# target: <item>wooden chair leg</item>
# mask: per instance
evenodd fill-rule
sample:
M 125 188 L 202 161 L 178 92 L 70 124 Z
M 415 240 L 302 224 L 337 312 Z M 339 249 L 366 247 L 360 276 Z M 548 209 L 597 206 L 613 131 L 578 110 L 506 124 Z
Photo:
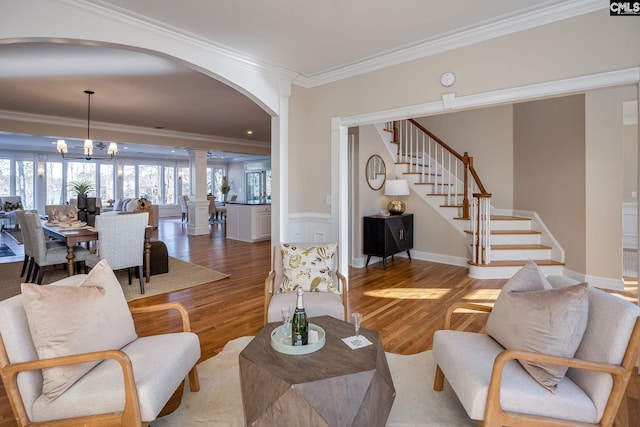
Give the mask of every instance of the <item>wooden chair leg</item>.
M 444 379 L 445 377 L 443 372 L 439 366 L 440 365 L 436 365 L 436 370 L 433 389 L 436 391 L 442 391 L 443 389 Z
M 35 275 L 37 274 L 37 266 L 36 266 L 34 258 L 30 258 L 27 274 L 25 281 L 28 283 L 35 279 Z
M 140 288 L 141 294 L 144 294 L 144 282 L 145 278 L 143 272 L 143 266 L 139 266 L 137 267 L 138 271 L 139 280 L 140 284 Z
M 24 258 L 23 264 L 21 272 L 20 277 L 23 277 L 27 268 L 29 261 L 30 257 L 27 255 L 25 255 Z
M 193 392 L 198 392 L 200 389 L 199 379 L 197 369 L 197 365 L 195 365 L 189 373 L 189 377 L 190 389 Z
M 132 269 L 130 266 L 128 269 L 127 267 L 128 277 L 128 284 L 131 285 L 132 283 Z

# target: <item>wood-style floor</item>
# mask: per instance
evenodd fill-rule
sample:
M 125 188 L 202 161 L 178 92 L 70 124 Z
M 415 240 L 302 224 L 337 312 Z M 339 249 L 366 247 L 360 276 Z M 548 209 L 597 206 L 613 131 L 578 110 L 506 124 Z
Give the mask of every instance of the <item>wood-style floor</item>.
M 212 224 L 210 236 L 188 236 L 184 225 L 177 219 L 160 220 L 160 226 L 155 236 L 166 243 L 171 256 L 229 274 L 227 279 L 171 293 L 149 297 L 131 302 L 130 306 L 142 306 L 170 301 L 178 301 L 186 307 L 190 314 L 192 328 L 200 337 L 203 361 L 219 352 L 229 340 L 242 336 L 255 335 L 263 325 L 264 279 L 270 267 L 270 242 L 248 243 L 224 239 L 224 223 Z M 441 329 L 445 310 L 452 302 L 461 300 L 492 304 L 506 280 L 476 280 L 468 277 L 466 268 L 396 257 L 394 261 L 389 260 L 386 272 L 380 262 L 361 269 L 349 268 L 349 303 L 351 312 L 359 311 L 365 315 L 361 326 L 380 332 L 386 351 L 403 354 L 411 354 L 431 349 L 434 330 Z M 628 397 L 622 406 L 615 426 L 640 426 L 640 377 L 634 375 L 628 391 Z M 180 325 L 176 318 L 164 320 L 149 317 L 136 319 L 139 334 L 148 334 Z M 454 319 L 455 327 L 472 331 L 482 331 L 487 315 L 459 314 Z M 0 386 L 0 426 L 16 426 L 4 390 Z M 626 292 L 619 295 L 637 302 L 637 282 L 631 282 Z M 18 247 L 3 233 L 0 240 L 11 246 L 21 259 Z M 424 378 L 428 383 L 433 378 Z

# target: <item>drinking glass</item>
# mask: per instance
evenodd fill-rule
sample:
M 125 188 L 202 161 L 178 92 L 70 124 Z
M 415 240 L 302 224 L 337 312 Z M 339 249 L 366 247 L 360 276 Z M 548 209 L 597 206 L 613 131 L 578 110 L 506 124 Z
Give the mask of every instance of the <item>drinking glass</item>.
M 291 312 L 289 307 L 288 306 L 284 306 L 282 307 L 281 308 L 281 313 L 283 321 L 283 324 L 286 326 L 290 325 L 291 319 Z
M 363 316 L 362 313 L 352 313 L 352 316 L 355 330 L 355 334 L 356 338 L 359 338 L 359 334 L 360 324 Z

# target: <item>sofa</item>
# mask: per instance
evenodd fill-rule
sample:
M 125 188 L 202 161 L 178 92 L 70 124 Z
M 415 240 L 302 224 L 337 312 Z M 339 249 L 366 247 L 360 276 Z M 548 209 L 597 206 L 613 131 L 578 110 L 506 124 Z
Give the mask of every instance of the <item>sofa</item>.
M 6 195 L 4 196 L 0 196 L 0 219 L 9 219 L 9 226 L 11 227 L 16 225 L 15 214 L 14 210 L 20 209 L 24 209 L 21 199 L 21 196 L 14 196 Z M 1 227 L 2 229 L 6 228 L 4 222 Z
M 124 199 L 120 199 L 115 202 L 112 210 L 108 211 L 103 210 L 100 215 L 114 215 L 127 214 L 134 213 L 138 211 L 138 199 L 134 198 L 128 198 Z M 155 228 L 157 228 L 159 223 L 159 208 L 157 204 L 150 204 L 148 208 L 145 209 L 149 211 L 150 218 L 149 219 L 149 224 Z

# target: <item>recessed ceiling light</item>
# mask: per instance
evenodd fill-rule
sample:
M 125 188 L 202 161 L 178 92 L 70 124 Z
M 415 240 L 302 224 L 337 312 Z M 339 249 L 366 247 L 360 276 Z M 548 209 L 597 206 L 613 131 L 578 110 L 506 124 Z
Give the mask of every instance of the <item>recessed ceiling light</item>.
M 253 131 L 251 130 L 247 130 L 247 134 L 250 135 L 254 134 L 253 133 Z

